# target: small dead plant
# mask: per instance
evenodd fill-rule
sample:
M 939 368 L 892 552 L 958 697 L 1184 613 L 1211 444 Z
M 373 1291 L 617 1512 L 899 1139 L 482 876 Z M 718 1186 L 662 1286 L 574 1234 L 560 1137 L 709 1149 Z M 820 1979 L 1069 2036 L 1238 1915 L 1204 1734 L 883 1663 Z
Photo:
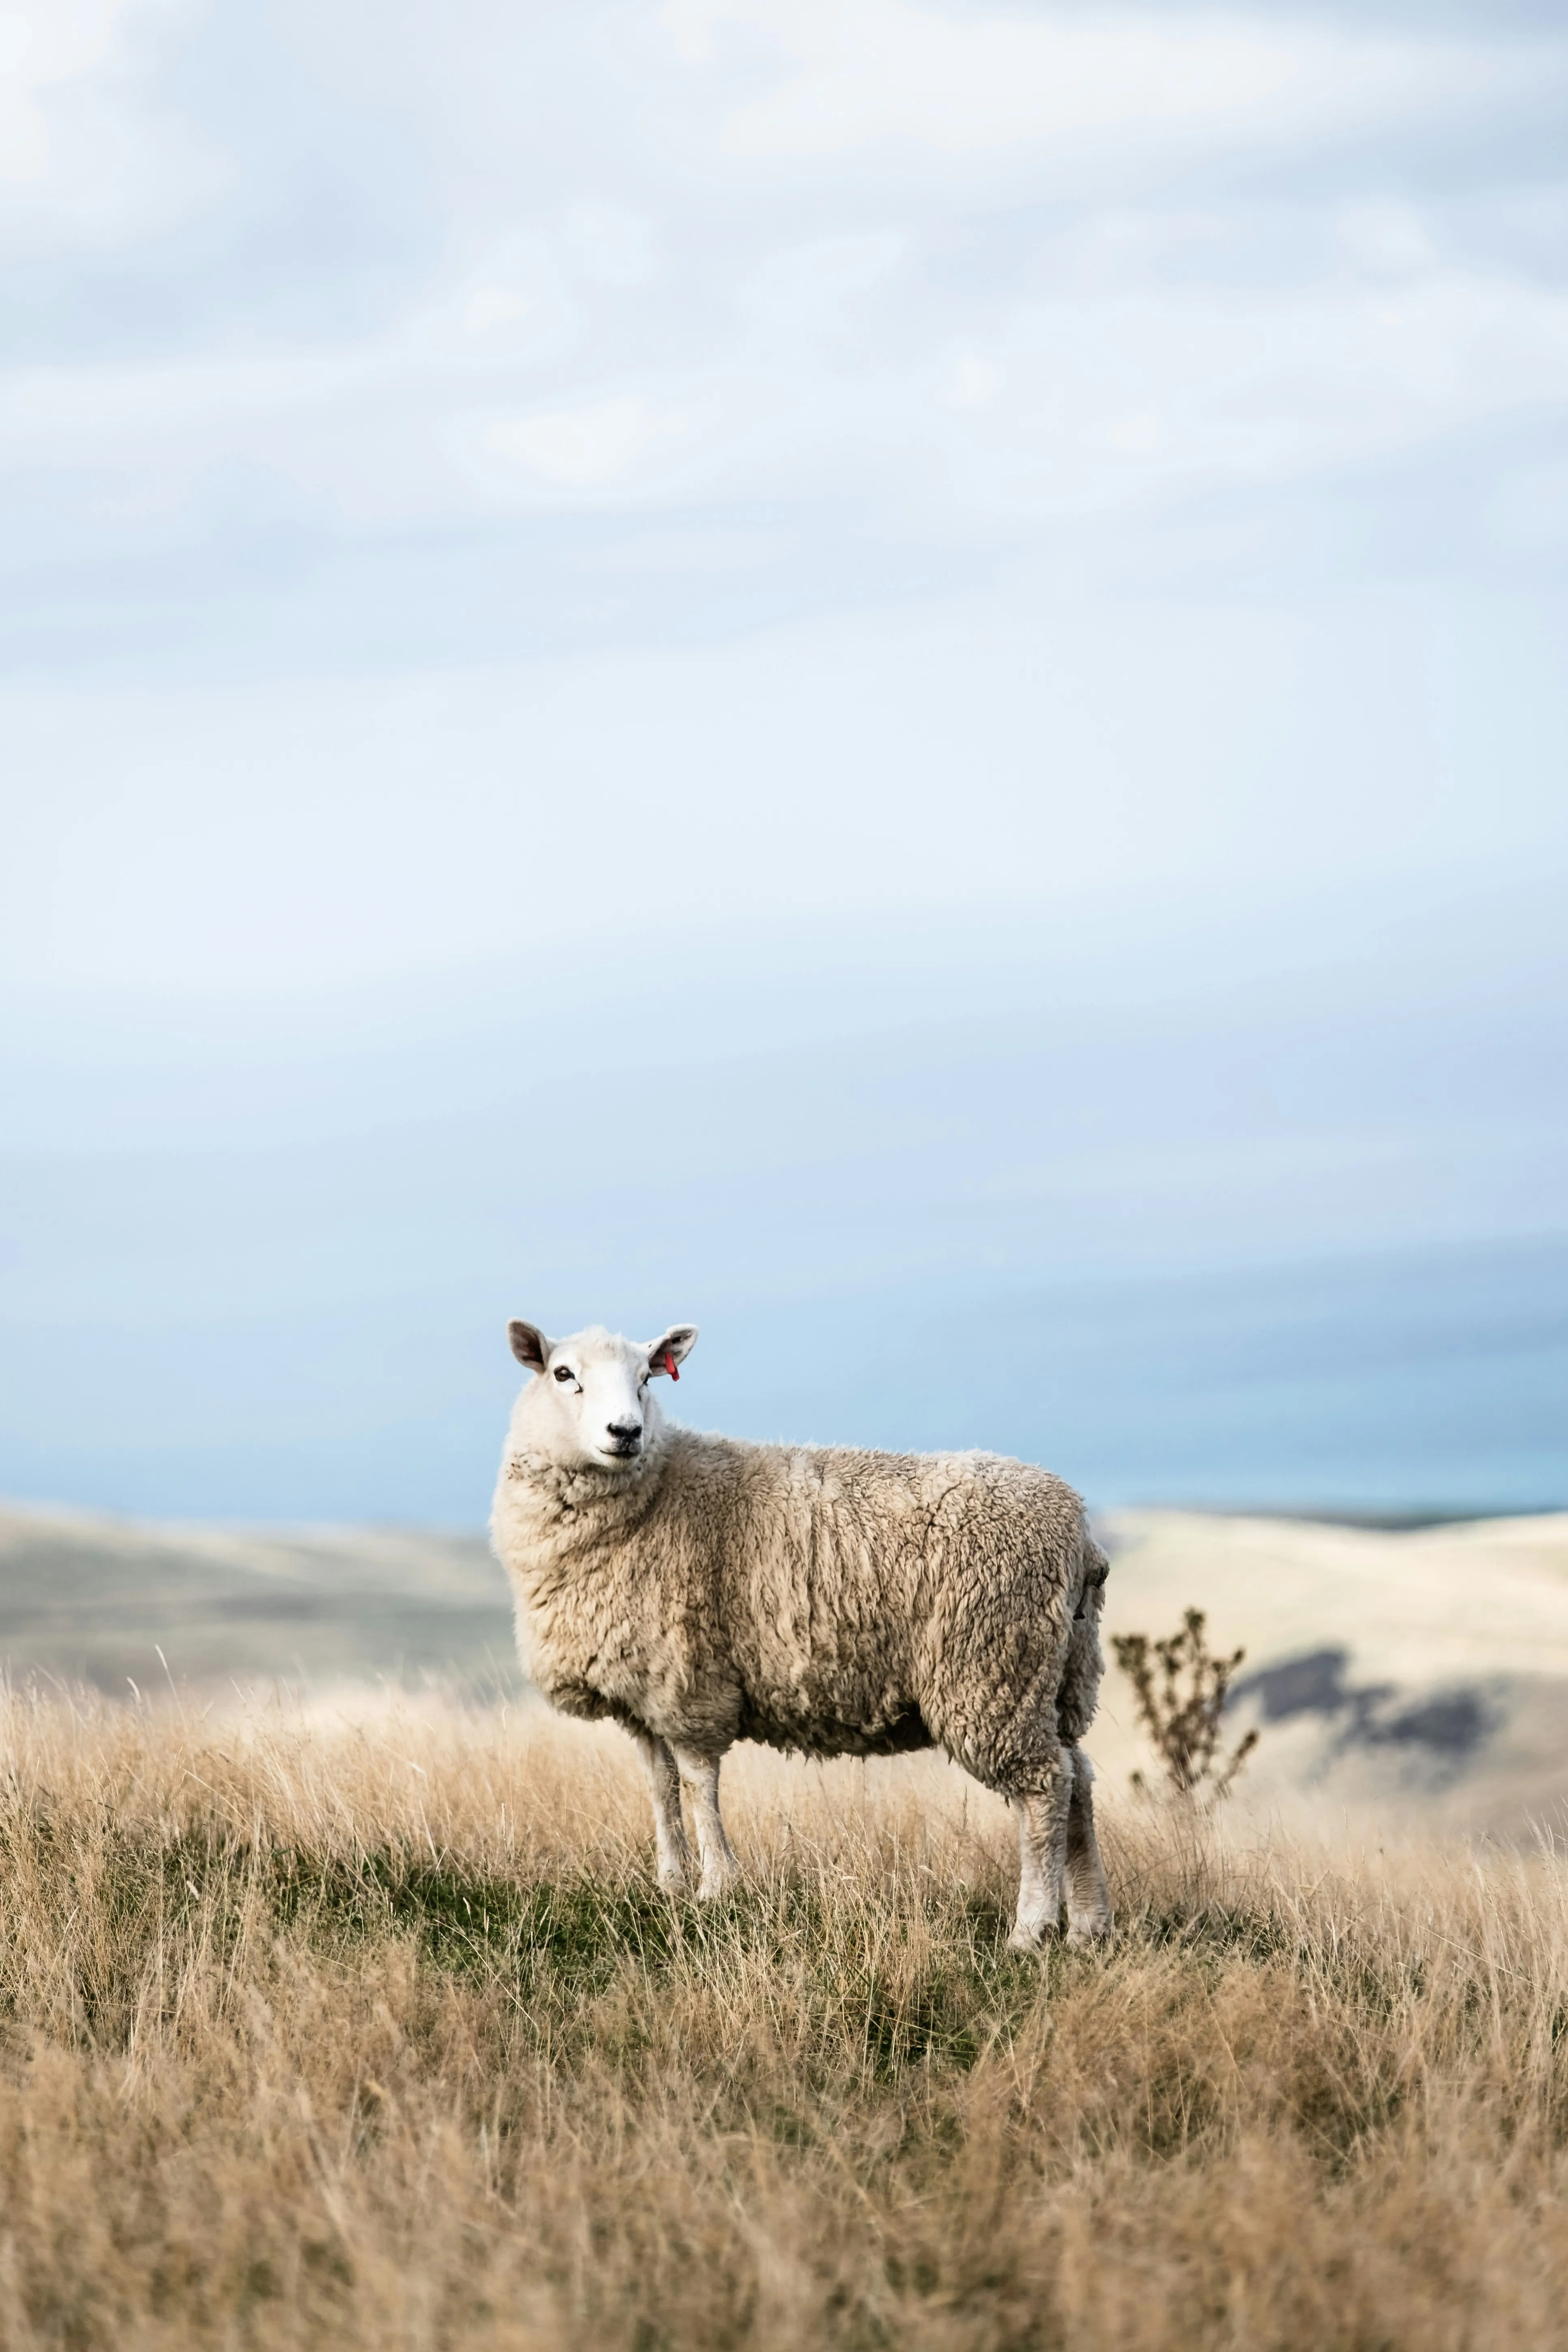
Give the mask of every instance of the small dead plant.
M 1249 1729 L 1227 1758 L 1221 1753 L 1222 1717 L 1231 1681 L 1246 1653 L 1241 1647 L 1226 1658 L 1211 1654 L 1206 1643 L 1205 1612 L 1188 1608 L 1180 1632 L 1158 1641 L 1140 1633 L 1111 1637 L 1118 1664 L 1133 1686 L 1140 1715 L 1174 1790 L 1183 1796 L 1215 1801 L 1226 1794 L 1259 1738 L 1257 1728 Z M 1142 1772 L 1132 1773 L 1133 1786 L 1144 1787 Z

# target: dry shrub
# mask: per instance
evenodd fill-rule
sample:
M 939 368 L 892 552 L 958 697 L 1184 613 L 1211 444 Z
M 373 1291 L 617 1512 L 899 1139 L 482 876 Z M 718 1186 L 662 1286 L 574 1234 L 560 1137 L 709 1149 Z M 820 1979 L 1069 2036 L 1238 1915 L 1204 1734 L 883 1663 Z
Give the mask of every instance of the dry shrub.
M 1189 1606 L 1177 1633 L 1159 1640 L 1136 1633 L 1111 1636 L 1117 1664 L 1131 1683 L 1139 1717 L 1150 1737 L 1175 1794 L 1212 1801 L 1226 1796 L 1259 1739 L 1257 1728 L 1248 1729 L 1227 1759 L 1220 1753 L 1224 1715 L 1232 1678 L 1247 1654 L 1242 1647 L 1226 1656 L 1209 1652 L 1204 1612 Z M 1133 1786 L 1142 1787 L 1142 1772 L 1133 1772 Z
M 662 1898 L 650 1882 L 650 1833 L 629 1748 L 537 1715 L 402 1706 L 225 1724 L 19 1697 L 5 1714 L 0 1844 L 0 2346 L 29 2347 L 900 2347 L 901 2352 L 1094 2347 L 1453 2347 L 1554 2344 L 1567 2337 L 1568 1903 L 1554 1855 L 1415 1852 L 1357 1862 L 1195 1818 L 1110 1817 L 1106 1842 L 1122 1932 L 1110 1954 L 1020 1959 L 1004 1949 L 1015 1860 L 1005 1812 L 935 1761 L 824 1769 L 742 1756 L 732 1806 L 748 1881 L 714 1912 Z

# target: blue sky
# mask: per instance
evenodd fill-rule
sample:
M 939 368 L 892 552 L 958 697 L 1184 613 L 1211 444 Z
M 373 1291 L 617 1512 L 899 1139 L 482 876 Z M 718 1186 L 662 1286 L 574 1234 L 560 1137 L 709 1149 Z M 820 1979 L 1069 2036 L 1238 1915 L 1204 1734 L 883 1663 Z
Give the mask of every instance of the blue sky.
M 919 6 L 886 0 L 546 9 L 17 0 L 0 36 L 0 1487 L 154 1509 L 479 1518 L 509 1381 L 500 1322 L 701 1319 L 690 1411 L 739 1427 L 1035 1451 L 1110 1496 L 1177 1491 L 1535 1499 L 1566 1489 L 1563 892 L 1568 878 L 1568 34 L 1549 7 Z M 1201 1429 L 1154 1376 L 1190 1317 Z M 1120 1378 L 1073 1386 L 1086 1331 L 1104 1331 Z M 1333 1299 L 1342 1381 L 1302 1334 Z M 1495 1431 L 1462 1471 L 1454 1428 Z

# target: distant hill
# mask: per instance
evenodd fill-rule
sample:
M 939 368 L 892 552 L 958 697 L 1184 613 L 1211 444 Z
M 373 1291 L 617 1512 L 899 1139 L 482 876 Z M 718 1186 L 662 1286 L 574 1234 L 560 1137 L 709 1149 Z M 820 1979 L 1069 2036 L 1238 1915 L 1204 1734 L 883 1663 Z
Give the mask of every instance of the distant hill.
M 1246 1781 L 1255 1800 L 1288 1792 L 1321 1802 L 1440 1812 L 1458 1825 L 1515 1832 L 1533 1818 L 1561 1820 L 1568 1799 L 1568 1513 L 1403 1529 L 1180 1511 L 1131 1511 L 1112 1515 L 1106 1527 L 1113 1559 L 1107 1595 L 1107 1632 L 1173 1633 L 1186 1605 L 1204 1609 L 1213 1648 L 1247 1650 L 1236 1686 L 1237 1725 L 1257 1723 L 1264 1736 Z M 1125 1681 L 1112 1669 L 1091 1746 L 1102 1773 L 1113 1780 L 1147 1763 Z
M 1243 1783 L 1253 1804 L 1287 1800 L 1441 1815 L 1461 1826 L 1510 1831 L 1568 1806 L 1568 1514 L 1399 1530 L 1154 1509 L 1113 1514 L 1103 1527 L 1112 1555 L 1106 1631 L 1169 1633 L 1190 1604 L 1205 1610 L 1214 1647 L 1248 1653 L 1237 1685 L 1237 1727 L 1257 1722 L 1264 1739 Z M 479 1693 L 520 1687 L 506 1580 L 481 1537 L 371 1528 L 256 1529 L 146 1523 L 64 1509 L 0 1506 L 0 1658 L 15 1681 L 38 1672 L 125 1695 L 129 1679 L 149 1696 L 166 1686 L 159 1648 L 179 1686 L 214 1692 L 280 1681 L 317 1688 L 347 1681 L 442 1679 Z M 1089 1748 L 1108 1787 L 1151 1763 L 1124 1681 L 1112 1665 Z
M 197 1686 L 284 1679 L 312 1684 L 380 1676 L 406 1681 L 434 1673 L 479 1685 L 517 1684 L 510 1600 L 503 1573 L 480 1536 L 350 1528 L 267 1530 L 136 1521 L 67 1509 L 0 1506 L 0 1659 L 14 1680 L 38 1672 L 124 1694 L 130 1678 L 144 1690 L 165 1685 L 160 1647 L 174 1681 Z

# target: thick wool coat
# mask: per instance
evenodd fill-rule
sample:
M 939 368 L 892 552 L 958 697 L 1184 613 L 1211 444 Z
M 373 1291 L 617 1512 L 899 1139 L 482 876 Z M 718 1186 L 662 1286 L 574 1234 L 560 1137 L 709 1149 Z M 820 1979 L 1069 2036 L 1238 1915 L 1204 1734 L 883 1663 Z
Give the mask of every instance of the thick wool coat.
M 635 1464 L 567 1467 L 520 1450 L 515 1426 L 495 1496 L 492 1538 L 513 1583 L 521 1662 L 544 1697 L 570 1715 L 611 1717 L 714 1758 L 739 1738 L 818 1755 L 887 1753 L 939 1744 L 984 1784 L 1018 1796 L 1050 1785 L 1064 1745 L 1077 1745 L 1092 1718 L 1102 1666 L 1098 1628 L 1106 1564 L 1076 1493 L 1053 1475 L 1017 1461 L 980 1454 L 904 1455 L 850 1449 L 761 1445 L 659 1423 Z

